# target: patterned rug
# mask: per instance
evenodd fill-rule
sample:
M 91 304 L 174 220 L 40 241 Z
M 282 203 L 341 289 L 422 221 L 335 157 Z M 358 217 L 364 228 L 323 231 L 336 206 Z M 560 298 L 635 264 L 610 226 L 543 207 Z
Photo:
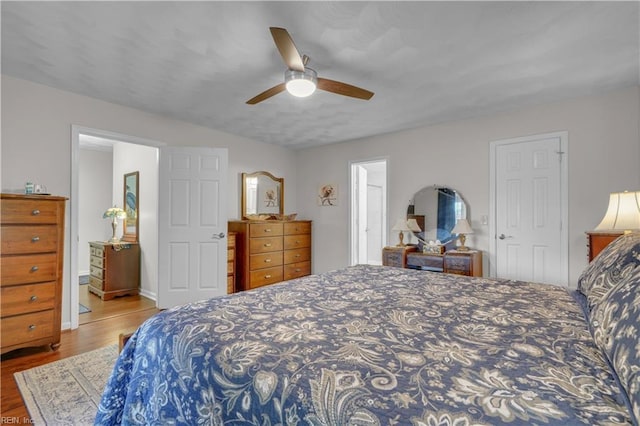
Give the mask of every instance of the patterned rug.
M 102 393 L 116 360 L 118 353 L 118 345 L 113 345 L 16 373 L 14 375 L 33 424 L 38 425 L 93 425 Z

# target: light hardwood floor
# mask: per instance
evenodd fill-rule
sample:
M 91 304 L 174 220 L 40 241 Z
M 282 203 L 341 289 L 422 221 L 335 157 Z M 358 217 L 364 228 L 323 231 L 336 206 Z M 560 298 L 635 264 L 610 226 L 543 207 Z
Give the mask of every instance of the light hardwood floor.
M 13 376 L 14 373 L 99 348 L 113 344 L 118 344 L 118 337 L 120 333 L 134 329 L 151 316 L 159 312 L 154 306 L 133 312 L 116 314 L 112 312 L 107 318 L 80 325 L 79 329 L 63 331 L 61 335 L 61 344 L 58 350 L 53 351 L 46 347 L 20 349 L 2 355 L 0 366 L 1 394 L 0 414 L 4 424 L 6 419 L 14 424 L 29 424 L 29 416 Z M 90 314 L 82 314 L 81 317 Z
M 85 313 L 79 315 L 79 324 L 86 324 L 97 320 L 101 320 L 128 313 L 144 310 L 155 307 L 155 301 L 139 295 L 135 296 L 128 296 L 118 297 L 108 301 L 104 301 L 96 295 L 89 292 L 88 285 L 81 285 L 79 292 L 79 302 L 89 308 L 91 312 Z

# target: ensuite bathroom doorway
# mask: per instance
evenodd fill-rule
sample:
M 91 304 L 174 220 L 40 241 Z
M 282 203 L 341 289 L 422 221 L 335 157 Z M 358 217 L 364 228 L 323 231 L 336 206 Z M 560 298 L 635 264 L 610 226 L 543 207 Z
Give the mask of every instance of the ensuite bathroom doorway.
M 350 198 L 351 202 L 350 215 L 350 265 L 367 264 L 382 265 L 382 249 L 387 243 L 387 159 L 377 159 L 356 162 L 352 162 L 350 166 Z

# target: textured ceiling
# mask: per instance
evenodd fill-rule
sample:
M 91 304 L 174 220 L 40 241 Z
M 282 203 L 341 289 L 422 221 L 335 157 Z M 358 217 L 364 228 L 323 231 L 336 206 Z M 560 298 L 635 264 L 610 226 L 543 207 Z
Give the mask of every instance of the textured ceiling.
M 5 2 L 1 3 L 2 70 L 4 74 L 190 122 L 260 141 L 295 148 L 325 144 L 499 112 L 523 106 L 587 95 L 640 84 L 639 3 L 635 2 Z M 343 81 L 376 92 L 369 102 L 319 91 L 305 99 L 294 98 L 285 92 L 255 106 L 245 105 L 247 99 L 283 81 L 284 65 L 269 32 L 270 25 L 287 28 L 301 53 L 311 56 L 310 66 L 322 77 Z

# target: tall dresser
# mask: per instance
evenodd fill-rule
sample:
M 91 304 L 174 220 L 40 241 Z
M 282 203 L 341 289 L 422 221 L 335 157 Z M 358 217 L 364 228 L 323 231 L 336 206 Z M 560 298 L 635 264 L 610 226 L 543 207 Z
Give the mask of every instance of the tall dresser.
M 229 232 L 236 232 L 236 284 L 237 290 L 248 290 L 271 284 L 311 274 L 311 258 L 312 222 L 303 220 L 291 221 L 254 221 L 242 220 L 229 222 Z
M 2 194 L 0 211 L 1 238 L 0 275 L 1 306 L 0 333 L 2 337 L 0 352 L 4 353 L 22 347 L 49 345 L 54 349 L 58 349 L 60 342 L 63 266 L 65 206 L 66 198 L 57 196 L 37 195 Z

